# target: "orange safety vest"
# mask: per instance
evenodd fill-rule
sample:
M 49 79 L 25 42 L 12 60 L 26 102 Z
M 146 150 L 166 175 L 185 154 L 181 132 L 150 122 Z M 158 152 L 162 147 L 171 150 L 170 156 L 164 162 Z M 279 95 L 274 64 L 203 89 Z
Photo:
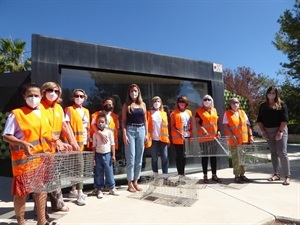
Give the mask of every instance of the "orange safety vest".
M 162 142 L 166 143 L 170 143 L 169 136 L 168 126 L 168 122 L 167 113 L 163 111 L 160 111 L 159 110 L 162 121 L 160 133 L 159 140 Z M 148 110 L 147 112 L 148 130 L 149 137 L 150 137 L 152 141 L 152 138 L 153 126 L 152 115 L 151 110 Z
M 217 136 L 218 128 L 218 115 L 216 109 L 214 108 L 211 109 L 210 112 L 201 107 L 196 112 L 195 116 L 198 114 L 202 121 L 202 125 L 201 126 L 205 128 L 208 133 L 208 135 L 205 135 L 204 138 L 198 138 L 198 141 L 201 142 L 213 140 Z M 203 132 L 202 129 L 197 129 L 197 136 L 199 137 L 203 136 Z
M 52 134 L 54 134 L 56 138 L 60 138 L 62 127 L 63 122 L 64 114 L 63 108 L 59 104 L 55 103 L 54 104 L 53 108 L 47 104 L 45 100 L 43 100 L 42 99 L 41 104 L 44 108 L 46 112 L 46 114 L 49 120 L 50 125 L 52 128 Z M 56 150 L 56 145 L 54 141 L 52 144 L 52 152 L 54 153 Z
M 225 113 L 227 117 L 228 121 L 228 124 L 229 128 L 235 136 L 237 138 L 238 144 L 239 145 L 243 144 L 248 142 L 248 132 L 246 116 L 245 112 L 242 110 L 238 110 L 239 116 L 238 118 L 232 110 L 227 110 Z M 230 146 L 234 146 L 234 140 L 233 138 L 229 138 L 229 144 Z M 228 131 L 227 133 L 225 129 L 225 135 L 228 136 L 229 136 Z
M 172 125 L 171 128 L 171 139 L 173 144 L 182 144 L 184 143 L 182 137 L 182 135 L 184 131 L 181 117 L 180 112 L 178 109 L 175 109 L 172 113 L 171 115 L 175 121 L 175 129 Z M 192 113 L 190 110 L 186 109 L 185 111 L 189 114 L 190 117 L 192 117 Z M 190 120 L 190 132 L 192 138 L 192 123 Z M 178 131 L 181 133 L 180 135 L 178 132 Z
M 78 112 L 75 105 L 64 108 L 66 113 L 69 109 L 70 115 L 70 125 L 74 134 L 76 140 L 79 146 L 81 151 L 84 149 L 83 135 L 84 133 L 83 120 L 82 122 L 83 119 Z M 90 131 L 90 119 L 89 110 L 83 107 L 84 111 L 84 113 L 87 117 L 88 118 L 87 136 L 88 134 L 87 141 L 87 147 L 89 147 Z
M 33 154 L 47 152 L 51 152 L 51 128 L 47 117 L 42 107 L 40 107 L 41 117 L 40 119 L 33 111 L 27 107 L 22 107 L 12 111 L 24 135 L 24 141 L 30 143 L 35 147 L 29 151 Z M 21 175 L 27 172 L 31 171 L 36 168 L 42 163 L 39 158 L 32 160 L 28 161 L 28 157 L 25 153 L 24 147 L 22 145 L 18 145 L 10 144 L 13 176 Z
M 110 114 L 111 119 L 110 117 L 109 123 L 107 129 L 111 130 L 114 136 L 115 148 L 115 150 L 118 150 L 118 138 L 119 120 L 119 116 L 116 114 L 112 112 Z M 101 112 L 102 111 L 98 111 L 94 113 L 93 113 L 91 117 L 93 118 L 91 119 L 96 121 L 96 120 L 98 116 Z M 94 132 L 94 131 L 92 128 L 90 131 L 91 138 L 93 136 Z

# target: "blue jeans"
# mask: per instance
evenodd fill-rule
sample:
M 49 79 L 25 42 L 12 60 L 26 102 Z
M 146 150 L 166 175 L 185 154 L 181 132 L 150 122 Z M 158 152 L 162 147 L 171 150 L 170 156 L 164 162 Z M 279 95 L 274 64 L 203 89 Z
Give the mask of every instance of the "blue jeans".
M 111 152 L 103 154 L 95 152 L 95 167 L 94 184 L 94 188 L 98 189 L 102 189 L 105 187 L 105 183 L 109 189 L 111 189 L 115 187 L 115 183 L 113 171 L 113 167 L 111 159 Z
M 161 161 L 161 165 L 163 174 L 168 174 L 168 152 L 167 143 L 162 142 L 153 140 L 152 143 L 152 145 L 150 149 L 151 153 L 151 158 L 152 156 L 151 163 L 153 172 L 158 172 L 158 153 L 160 153 Z
M 138 127 L 129 125 L 128 126 L 127 124 L 126 129 L 127 136 L 129 140 L 129 145 L 125 145 L 126 170 L 127 175 L 127 179 L 128 181 L 132 181 L 140 178 L 140 176 L 142 165 L 142 161 L 144 149 L 145 135 L 145 126 Z

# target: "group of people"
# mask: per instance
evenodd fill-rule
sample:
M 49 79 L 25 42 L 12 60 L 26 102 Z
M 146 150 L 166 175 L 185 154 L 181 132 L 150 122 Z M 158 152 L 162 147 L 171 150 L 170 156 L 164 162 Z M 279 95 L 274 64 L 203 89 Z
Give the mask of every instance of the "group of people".
M 94 189 L 93 194 L 99 198 L 103 198 L 103 188 L 109 188 L 110 195 L 119 195 L 115 185 L 113 170 L 113 164 L 116 160 L 115 152 L 118 148 L 119 116 L 114 113 L 114 99 L 109 97 L 105 98 L 102 103 L 102 110 L 96 112 L 90 116 L 89 110 L 82 106 L 87 99 L 87 95 L 83 89 L 75 89 L 72 94 L 73 104 L 64 109 L 60 106 L 62 90 L 58 84 L 53 82 L 47 82 L 40 87 L 29 83 L 25 88 L 23 94 L 26 105 L 12 111 L 7 120 L 2 138 L 10 144 L 13 174 L 12 193 L 14 197 L 14 206 L 18 224 L 25 224 L 24 217 L 26 196 L 32 192 L 29 183 L 34 175 L 34 171 L 28 171 L 26 158 L 34 154 L 45 152 L 53 154 L 57 151 L 71 150 L 76 151 L 93 150 L 95 154 Z M 150 109 L 146 108 L 139 86 L 132 83 L 128 88 L 125 101 L 122 107 L 121 126 L 126 163 L 126 170 L 129 192 L 143 191 L 138 183 L 141 173 L 143 156 L 145 147 L 149 148 L 151 153 L 151 164 L 154 176 L 158 176 L 158 156 L 161 157 L 162 176 L 164 180 L 164 184 L 168 184 L 168 147 L 172 144 L 175 150 L 177 172 L 180 177 L 185 177 L 185 156 L 184 141 L 195 136 L 201 141 L 221 137 L 219 116 L 214 104 L 213 98 L 209 95 L 204 96 L 200 107 L 193 113 L 188 109 L 189 103 L 187 96 L 181 96 L 177 98 L 177 108 L 169 115 L 164 111 L 162 99 L 158 96 L 152 97 Z M 287 152 L 287 129 L 288 115 L 286 105 L 281 101 L 276 88 L 270 87 L 266 93 L 266 100 L 259 109 L 257 121 L 263 137 L 267 140 L 270 148 L 274 173 L 269 181 L 279 180 L 279 157 L 285 176 L 284 185 L 290 184 L 290 170 Z M 231 98 L 227 109 L 224 113 L 222 121 L 225 134 L 228 138 L 232 157 L 234 179 L 236 183 L 248 182 L 243 165 L 239 164 L 237 148 L 241 144 L 253 142 L 253 135 L 248 117 L 244 111 L 240 109 L 240 104 L 238 98 Z M 47 193 L 34 193 L 38 225 L 48 224 L 46 209 Z M 213 156 L 202 157 L 203 183 L 208 183 L 208 160 L 210 160 L 213 181 L 219 183 L 223 181 L 217 176 L 217 158 Z M 69 209 L 64 202 L 60 188 L 49 194 L 51 202 L 52 209 L 58 211 L 68 211 Z M 77 197 L 77 205 L 85 205 L 86 196 L 83 192 L 83 183 L 77 183 L 70 192 L 70 197 Z M 193 135 L 193 116 L 195 120 L 197 134 Z M 80 158 L 77 163 L 82 165 Z

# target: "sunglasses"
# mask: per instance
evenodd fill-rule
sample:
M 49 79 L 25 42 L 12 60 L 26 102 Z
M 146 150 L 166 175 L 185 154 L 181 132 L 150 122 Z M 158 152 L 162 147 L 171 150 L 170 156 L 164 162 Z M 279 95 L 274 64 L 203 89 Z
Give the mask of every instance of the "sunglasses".
M 239 104 L 239 102 L 232 102 L 235 104 Z
M 210 99 L 203 99 L 203 101 L 213 101 Z
M 82 95 L 74 95 L 75 98 L 84 98 L 86 96 Z
M 58 90 L 50 89 L 46 89 L 46 92 L 50 93 L 55 92 L 57 94 L 61 92 Z

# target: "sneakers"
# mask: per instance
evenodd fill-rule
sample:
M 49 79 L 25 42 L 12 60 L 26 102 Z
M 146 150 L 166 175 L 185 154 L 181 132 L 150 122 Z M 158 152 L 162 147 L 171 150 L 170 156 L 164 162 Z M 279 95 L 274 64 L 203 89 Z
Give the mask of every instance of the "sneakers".
M 101 190 L 97 190 L 97 198 L 100 199 L 104 197 L 102 196 L 104 196 L 102 191 Z
M 84 194 L 79 194 L 81 195 L 78 195 L 77 199 L 77 203 L 79 206 L 83 206 L 87 203 L 85 203 L 86 196 Z
M 69 193 L 69 198 L 77 198 L 78 196 L 78 191 L 76 190 L 71 190 Z
M 113 188 L 109 190 L 109 193 L 110 195 L 119 196 L 119 194 L 116 189 L 117 188 Z
M 90 195 L 93 196 L 97 196 L 98 192 L 98 189 L 96 187 L 91 193 Z

